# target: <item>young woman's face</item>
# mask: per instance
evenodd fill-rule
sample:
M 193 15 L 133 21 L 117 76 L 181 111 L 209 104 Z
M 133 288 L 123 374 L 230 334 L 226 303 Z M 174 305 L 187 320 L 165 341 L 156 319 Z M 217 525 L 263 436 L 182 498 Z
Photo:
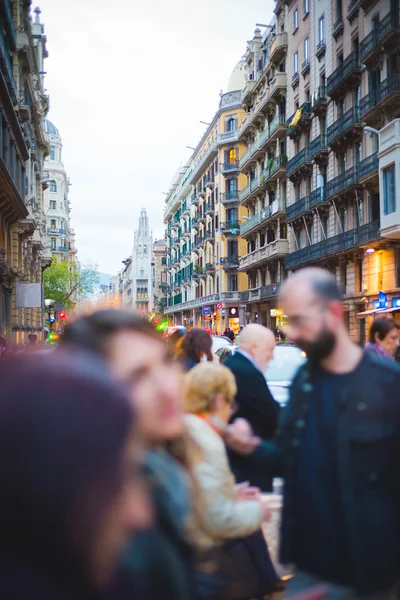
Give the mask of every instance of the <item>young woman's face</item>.
M 399 346 L 400 340 L 399 335 L 399 331 L 396 327 L 391 330 L 385 337 L 383 340 L 377 340 L 377 342 L 385 351 L 394 356 Z
M 89 571 L 92 582 L 97 589 L 104 589 L 110 582 L 126 545 L 136 530 L 145 529 L 151 526 L 153 519 L 153 511 L 150 498 L 145 484 L 140 473 L 141 469 L 141 458 L 142 450 L 138 441 L 137 435 L 132 435 L 126 443 L 123 466 L 123 484 L 102 516 L 99 529 L 89 549 Z

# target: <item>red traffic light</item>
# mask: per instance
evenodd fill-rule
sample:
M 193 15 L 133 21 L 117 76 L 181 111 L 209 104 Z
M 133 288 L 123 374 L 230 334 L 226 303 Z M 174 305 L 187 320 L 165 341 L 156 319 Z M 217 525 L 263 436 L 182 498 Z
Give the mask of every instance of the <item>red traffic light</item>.
M 62 320 L 66 319 L 66 313 L 64 311 L 60 311 L 59 316 L 60 319 Z

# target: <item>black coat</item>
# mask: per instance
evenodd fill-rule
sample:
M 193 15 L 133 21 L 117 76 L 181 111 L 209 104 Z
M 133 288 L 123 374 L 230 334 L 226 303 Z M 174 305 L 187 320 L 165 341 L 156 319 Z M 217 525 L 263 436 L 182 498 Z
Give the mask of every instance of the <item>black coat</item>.
M 279 404 L 274 400 L 269 390 L 264 375 L 239 351 L 225 361 L 224 365 L 230 369 L 235 377 L 238 390 L 235 398 L 238 408 L 233 418 L 244 418 L 249 422 L 253 429 L 255 435 L 265 440 L 271 440 L 275 435 L 278 423 L 280 408 Z M 231 467 L 238 481 L 248 481 L 253 485 L 259 487 L 264 491 L 272 491 L 272 478 L 269 472 L 259 467 L 258 461 L 253 460 L 253 456 L 242 456 L 228 450 Z
M 348 536 L 347 542 L 350 556 L 350 571 L 355 587 L 360 594 L 367 594 L 390 588 L 400 577 L 400 405 L 399 397 L 400 383 L 400 370 L 394 363 L 381 361 L 366 353 L 359 367 L 357 376 L 337 400 L 341 408 L 339 420 L 336 451 L 339 472 L 341 501 L 345 509 L 345 519 Z M 275 443 L 265 442 L 252 455 L 261 468 L 270 469 L 271 473 L 285 477 L 280 554 L 282 563 L 293 563 L 293 537 L 295 525 L 295 482 L 298 454 L 301 443 L 300 433 L 307 418 L 309 395 L 313 389 L 313 370 L 306 364 L 299 372 L 292 385 L 290 402 Z

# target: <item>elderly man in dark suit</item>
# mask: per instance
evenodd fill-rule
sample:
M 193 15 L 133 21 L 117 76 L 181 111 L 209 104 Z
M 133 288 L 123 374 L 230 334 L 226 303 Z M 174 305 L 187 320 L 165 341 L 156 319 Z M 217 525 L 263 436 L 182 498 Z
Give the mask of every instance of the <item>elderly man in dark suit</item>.
M 228 358 L 224 365 L 231 369 L 235 377 L 238 389 L 236 400 L 238 407 L 233 419 L 244 418 L 249 422 L 255 435 L 265 440 L 269 440 L 274 437 L 278 423 L 280 406 L 273 398 L 268 388 L 265 376 L 265 372 L 272 357 L 275 344 L 275 336 L 269 329 L 257 324 L 250 324 L 240 333 L 239 347 L 236 353 Z M 260 469 L 259 463 L 255 463 L 252 456 L 243 456 L 229 450 L 231 467 L 238 481 L 247 481 L 265 491 L 272 491 L 272 478 L 270 473 Z

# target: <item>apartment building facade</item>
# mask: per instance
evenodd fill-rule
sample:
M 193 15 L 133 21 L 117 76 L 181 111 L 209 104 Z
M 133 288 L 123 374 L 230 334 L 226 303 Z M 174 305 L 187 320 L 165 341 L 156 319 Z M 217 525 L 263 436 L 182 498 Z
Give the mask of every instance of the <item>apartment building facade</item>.
M 286 130 L 286 103 L 287 77 L 286 71 L 288 40 L 286 14 L 283 9 L 262 36 L 261 29 L 256 29 L 253 39 L 248 45 L 246 55 L 246 84 L 241 98 L 246 115 L 241 125 L 239 138 L 245 143 L 247 149 L 240 161 L 240 169 L 245 179 L 245 185 L 240 194 L 240 202 L 248 212 L 241 225 L 241 235 L 245 243 L 245 254 L 240 257 L 240 271 L 246 274 L 248 279 L 248 290 L 242 293 L 242 301 L 246 303 L 247 321 L 260 323 L 274 328 L 280 313 L 277 298 L 285 270 L 285 258 L 289 250 L 285 218 L 286 200 L 286 175 L 287 153 Z
M 167 284 L 167 258 L 166 254 L 167 248 L 167 243 L 165 239 L 158 240 L 155 240 L 153 244 L 153 249 L 152 272 L 154 300 L 154 310 L 157 312 L 164 312 L 165 307 Z
M 379 292 L 385 292 L 388 308 L 400 294 L 400 261 L 398 235 L 381 230 L 383 213 L 388 210 L 383 197 L 382 177 L 379 185 L 379 131 L 400 115 L 399 89 L 400 54 L 399 0 L 373 2 L 366 0 L 345 4 L 343 0 L 327 1 L 295 0 L 286 5 L 282 1 L 276 4 L 276 14 L 287 10 L 289 59 L 287 63 L 287 111 L 288 161 L 286 166 L 287 184 L 287 205 L 286 218 L 288 225 L 289 253 L 286 259 L 287 272 L 311 264 L 323 266 L 334 274 L 344 293 L 346 323 L 354 339 L 364 341 L 370 317 L 379 303 Z M 384 175 L 389 194 L 395 194 L 394 166 L 389 165 L 388 175 Z M 364 126 L 373 127 L 368 134 Z
M 44 88 L 44 60 L 47 56 L 45 30 L 40 21 L 40 10 L 35 8 L 33 21 L 30 14 L 30 2 L 4 0 L 0 9 L 1 24 L 0 29 L 0 333 L 6 336 L 10 343 L 23 343 L 33 327 L 37 332 L 40 339 L 43 329 L 43 306 L 40 292 L 43 288 L 43 270 L 50 264 L 51 258 L 44 245 L 44 221 L 42 173 L 44 159 L 50 150 L 44 125 L 49 103 Z M 35 289 L 35 301 L 21 293 L 28 288 L 18 284 L 35 284 L 28 289 Z
M 244 116 L 241 98 L 245 81 L 244 76 L 245 66 L 243 58 L 235 68 L 230 79 L 226 93 L 222 94 L 218 110 L 193 154 L 188 165 L 182 167 L 176 175 L 166 199 L 165 220 L 167 243 L 167 263 L 168 281 L 166 313 L 171 324 L 181 324 L 189 326 L 207 325 L 212 331 L 220 333 L 227 327 L 238 330 L 245 308 L 240 301 L 240 292 L 246 288 L 247 283 L 244 274 L 239 271 L 239 258 L 245 251 L 245 243 L 240 237 L 240 223 L 246 212 L 240 205 L 239 190 L 244 186 L 244 176 L 240 174 L 239 162 L 245 148 L 239 139 L 240 124 Z

